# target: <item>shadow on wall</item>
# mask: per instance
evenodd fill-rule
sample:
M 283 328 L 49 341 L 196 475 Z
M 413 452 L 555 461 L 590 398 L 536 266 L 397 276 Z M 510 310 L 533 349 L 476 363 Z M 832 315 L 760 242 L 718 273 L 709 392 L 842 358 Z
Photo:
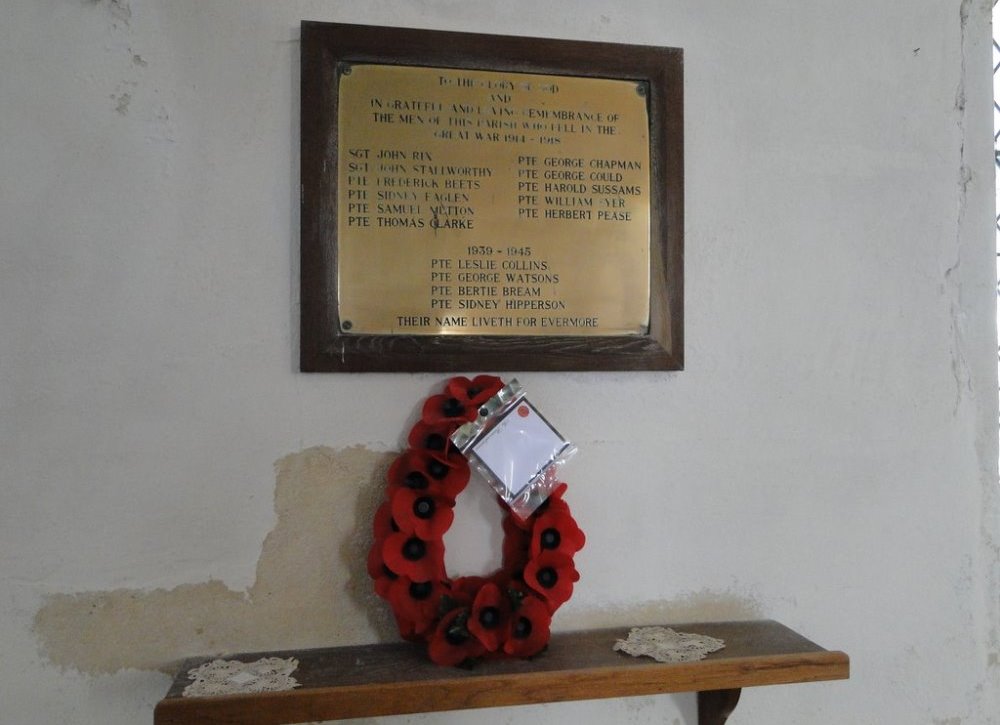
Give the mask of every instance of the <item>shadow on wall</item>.
M 399 638 L 389 608 L 375 596 L 366 569 L 373 515 L 384 494 L 385 473 L 394 456 L 358 446 L 339 450 L 319 446 L 286 456 L 276 463 L 275 505 L 278 523 L 264 541 L 254 584 L 246 592 L 234 591 L 218 580 L 149 591 L 125 589 L 49 596 L 36 615 L 33 627 L 51 663 L 90 674 L 112 673 L 124 668 L 174 672 L 184 657 L 217 653 L 345 645 Z M 569 610 L 560 613 L 557 629 L 757 617 L 760 609 L 753 599 L 729 593 L 698 592 L 679 599 L 586 611 Z

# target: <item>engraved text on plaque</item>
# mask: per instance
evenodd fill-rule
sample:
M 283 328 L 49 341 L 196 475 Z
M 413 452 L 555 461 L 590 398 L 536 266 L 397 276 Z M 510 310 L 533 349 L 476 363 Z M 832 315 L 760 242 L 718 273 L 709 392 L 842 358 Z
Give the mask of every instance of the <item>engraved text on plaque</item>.
M 583 335 L 643 335 L 648 329 L 650 312 L 650 152 L 646 84 L 624 80 L 376 64 L 342 64 L 339 75 L 337 206 L 338 296 L 342 334 L 574 336 Z

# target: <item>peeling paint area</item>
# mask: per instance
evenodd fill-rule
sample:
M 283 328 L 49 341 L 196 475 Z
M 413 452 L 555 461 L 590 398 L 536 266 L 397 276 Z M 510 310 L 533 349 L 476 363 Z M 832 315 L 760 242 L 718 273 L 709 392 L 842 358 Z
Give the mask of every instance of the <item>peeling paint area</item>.
M 172 670 L 184 657 L 212 653 L 353 644 L 395 635 L 389 610 L 374 596 L 366 570 L 366 555 L 371 542 L 370 521 L 384 491 L 382 480 L 392 456 L 358 447 L 339 450 L 317 447 L 284 457 L 276 465 L 275 507 L 278 521 L 263 543 L 255 583 L 245 592 L 235 591 L 216 581 L 148 591 L 126 589 L 49 596 L 35 617 L 34 629 L 49 660 L 58 666 L 92 674 L 112 673 L 124 668 Z
M 217 580 L 149 591 L 129 589 L 50 595 L 35 616 L 34 630 L 48 659 L 56 665 L 90 674 L 112 673 L 125 668 L 172 671 L 184 657 L 217 653 L 342 645 L 394 639 L 398 636 L 388 608 L 374 595 L 366 569 L 366 556 L 371 543 L 371 521 L 384 493 L 384 476 L 393 456 L 358 446 L 340 450 L 317 446 L 285 457 L 276 463 L 275 508 L 278 522 L 264 540 L 254 583 L 247 591 L 234 591 Z M 677 599 L 559 614 L 558 630 L 598 627 L 757 618 L 761 604 L 752 598 L 728 592 L 699 591 Z

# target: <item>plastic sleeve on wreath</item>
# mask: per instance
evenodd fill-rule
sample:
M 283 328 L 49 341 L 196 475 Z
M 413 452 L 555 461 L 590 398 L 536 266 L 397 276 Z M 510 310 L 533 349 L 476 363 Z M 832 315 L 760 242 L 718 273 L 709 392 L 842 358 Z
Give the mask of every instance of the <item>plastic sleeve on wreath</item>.
M 490 485 L 516 516 L 525 520 L 548 498 L 558 485 L 558 470 L 576 453 L 577 448 L 560 435 L 529 401 L 519 383 L 514 379 L 481 406 L 477 419 L 462 426 L 452 435 L 452 441 L 466 456 L 472 466 Z

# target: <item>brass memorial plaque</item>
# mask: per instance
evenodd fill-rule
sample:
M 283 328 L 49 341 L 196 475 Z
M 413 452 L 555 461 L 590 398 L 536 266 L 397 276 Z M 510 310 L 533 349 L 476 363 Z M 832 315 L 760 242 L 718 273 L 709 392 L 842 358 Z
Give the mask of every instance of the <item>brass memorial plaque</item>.
M 608 336 L 646 335 L 650 318 L 650 147 L 646 84 L 625 80 L 396 65 L 343 63 L 339 69 L 337 291 L 342 335 L 425 335 Z

